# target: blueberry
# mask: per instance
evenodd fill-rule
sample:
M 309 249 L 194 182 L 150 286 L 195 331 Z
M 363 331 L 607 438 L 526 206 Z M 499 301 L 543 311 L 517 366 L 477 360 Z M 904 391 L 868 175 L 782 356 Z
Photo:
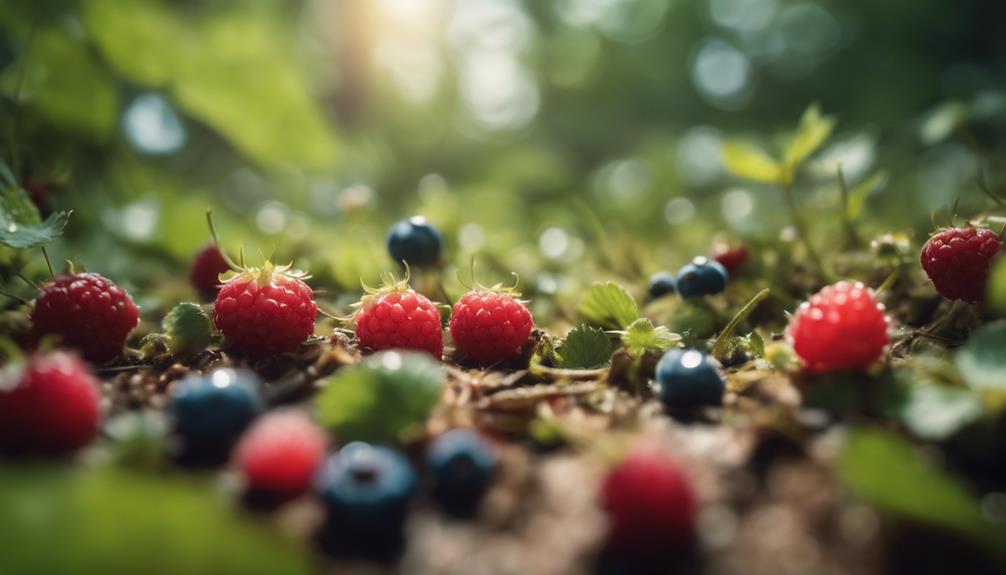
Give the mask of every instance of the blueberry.
M 651 299 L 657 299 L 676 291 L 676 280 L 673 274 L 665 271 L 661 271 L 650 277 L 648 289 L 648 294 Z
M 258 392 L 261 380 L 251 371 L 222 368 L 205 375 L 191 375 L 173 386 L 169 410 L 173 419 L 175 431 L 183 441 L 183 458 L 214 464 L 227 457 L 232 446 L 246 428 L 262 410 L 262 404 Z
M 397 262 L 405 261 L 411 266 L 421 267 L 435 265 L 440 259 L 442 240 L 441 233 L 422 216 L 415 216 L 406 220 L 402 220 L 394 224 L 388 234 L 387 246 L 390 256 Z
M 666 352 L 657 365 L 656 370 L 656 380 L 660 387 L 660 398 L 666 407 L 672 409 L 690 408 L 708 405 L 721 405 L 725 384 L 717 368 L 707 355 L 697 350 L 685 350 L 673 349 Z
M 726 287 L 728 276 L 726 269 L 716 261 L 701 256 L 695 258 L 679 270 L 676 279 L 678 293 L 684 298 L 690 298 L 717 294 L 723 292 Z
M 399 533 L 407 513 L 408 504 L 416 488 L 416 476 L 406 457 L 391 449 L 360 442 L 354 442 L 345 446 L 323 464 L 319 482 L 319 490 L 327 510 L 326 530 L 336 539 L 393 536 Z
M 496 454 L 492 446 L 474 430 L 456 429 L 445 433 L 434 440 L 428 450 L 426 460 L 427 468 L 432 477 L 433 485 L 432 498 L 448 513 L 458 516 L 470 516 L 477 510 L 478 504 L 491 483 L 497 462 Z

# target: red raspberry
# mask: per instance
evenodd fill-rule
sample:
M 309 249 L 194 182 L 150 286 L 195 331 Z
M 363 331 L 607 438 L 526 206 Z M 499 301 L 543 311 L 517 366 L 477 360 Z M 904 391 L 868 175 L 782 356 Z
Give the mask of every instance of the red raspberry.
M 451 336 L 458 349 L 469 358 L 481 364 L 490 364 L 509 359 L 517 355 L 533 329 L 532 316 L 524 304 L 510 293 L 479 289 L 475 289 L 463 295 L 454 306 L 449 326 Z
M 881 357 L 888 342 L 888 321 L 884 314 L 884 307 L 875 301 L 872 291 L 861 284 L 844 281 L 824 288 L 801 305 L 794 315 L 788 328 L 788 334 L 796 352 L 802 359 L 807 370 L 813 373 L 837 371 L 850 371 L 866 369 Z
M 298 275 L 288 272 L 289 266 L 277 268 L 268 262 L 261 268 L 251 268 L 227 280 L 222 286 L 217 296 L 214 311 L 214 324 L 224 335 L 228 343 L 252 356 L 263 357 L 285 352 L 294 352 L 313 333 L 317 309 L 311 288 Z
M 108 279 L 96 273 L 80 273 L 57 276 L 40 290 L 31 313 L 35 333 L 39 336 L 53 333 L 62 337 L 62 344 L 81 350 L 85 358 L 93 362 L 102 363 L 117 357 L 121 352 L 130 331 L 137 326 L 139 319 L 138 310 L 130 296 Z
M 234 464 L 243 476 L 250 491 L 272 497 L 279 501 L 289 500 L 307 491 L 311 484 L 315 472 L 324 457 L 326 440 L 322 431 L 306 416 L 296 411 L 279 411 L 267 415 L 258 420 L 244 435 L 234 450 Z
M 361 346 L 373 351 L 377 351 L 394 348 L 427 351 L 438 360 L 442 359 L 443 345 L 443 332 L 440 315 L 436 305 L 424 296 L 407 287 L 407 283 L 403 281 L 391 285 L 364 297 L 360 305 L 360 310 L 355 319 L 356 334 Z
M 992 259 L 1002 248 L 1002 241 L 993 231 L 983 228 L 966 227 L 945 229 L 934 235 L 923 245 L 920 258 L 922 266 L 939 293 L 948 299 L 955 300 L 959 299 L 971 303 L 977 303 L 984 300 L 988 275 Z
M 23 370 L 6 370 L 0 373 L 0 451 L 9 453 L 54 455 L 73 452 L 89 444 L 97 434 L 101 418 L 100 397 L 97 380 L 90 374 L 85 363 L 67 352 L 57 351 L 46 354 L 39 354 L 29 359 Z
M 697 503 L 690 481 L 677 461 L 655 447 L 643 446 L 636 448 L 610 471 L 603 482 L 601 490 L 604 506 L 609 519 L 608 543 L 611 549 L 622 552 L 650 553 L 685 543 L 692 539 L 697 512 Z
M 737 273 L 747 262 L 749 257 L 749 253 L 747 245 L 743 243 L 733 244 L 723 243 L 719 243 L 714 246 L 713 255 L 712 257 L 724 267 L 731 276 Z
M 203 296 L 213 296 L 218 293 L 221 285 L 219 276 L 230 269 L 216 244 L 211 243 L 202 248 L 195 256 L 189 275 L 190 284 Z

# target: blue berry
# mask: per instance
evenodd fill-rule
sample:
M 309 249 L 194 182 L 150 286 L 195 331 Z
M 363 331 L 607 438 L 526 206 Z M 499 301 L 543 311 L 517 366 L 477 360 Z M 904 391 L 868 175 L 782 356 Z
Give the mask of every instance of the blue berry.
M 724 381 L 713 361 L 706 354 L 693 349 L 687 350 L 673 349 L 666 352 L 656 366 L 656 380 L 660 387 L 660 399 L 667 408 L 673 409 L 692 408 L 707 405 L 721 405 L 725 387 Z
M 669 272 L 661 271 L 650 277 L 648 289 L 648 294 L 651 299 L 657 299 L 676 291 L 676 280 L 674 275 Z
M 174 429 L 183 442 L 183 457 L 199 461 L 216 462 L 225 458 L 240 435 L 262 410 L 262 403 L 259 394 L 260 379 L 251 371 L 222 368 L 205 375 L 192 375 L 173 385 L 169 411 L 174 421 Z
M 475 512 L 480 501 L 491 483 L 497 462 L 495 450 L 481 435 L 474 431 L 465 429 L 456 429 L 444 433 L 433 441 L 427 452 L 426 464 L 433 481 L 432 498 L 450 514 L 460 516 L 468 516 Z
M 387 246 L 390 256 L 397 262 L 405 261 L 411 266 L 421 267 L 435 265 L 440 259 L 442 240 L 441 233 L 422 216 L 415 216 L 406 220 L 402 220 L 393 225 L 388 234 Z
M 322 468 L 319 485 L 320 492 L 327 509 L 326 529 L 336 538 L 394 535 L 400 532 L 406 516 L 409 502 L 416 488 L 417 479 L 412 467 L 403 455 L 387 447 L 375 446 L 361 442 L 352 442 L 328 459 Z
M 728 274 L 725 268 L 716 261 L 701 256 L 695 258 L 679 270 L 676 279 L 678 293 L 684 298 L 690 298 L 718 294 L 725 290 L 728 278 Z

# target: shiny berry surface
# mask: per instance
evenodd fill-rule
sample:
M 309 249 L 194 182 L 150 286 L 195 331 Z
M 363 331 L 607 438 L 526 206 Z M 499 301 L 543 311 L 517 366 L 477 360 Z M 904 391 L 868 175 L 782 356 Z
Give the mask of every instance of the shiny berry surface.
M 446 511 L 454 515 L 465 516 L 473 513 L 491 483 L 497 462 L 495 450 L 488 440 L 475 431 L 466 429 L 454 429 L 439 436 L 431 442 L 426 455 L 426 467 L 433 480 L 432 498 Z
M 460 352 L 470 359 L 484 365 L 506 360 L 518 355 L 522 346 L 527 340 L 533 328 L 533 319 L 526 306 L 509 293 L 484 290 L 473 290 L 463 295 L 453 308 L 449 326 L 451 337 Z
M 252 356 L 259 357 L 297 351 L 302 343 L 313 334 L 317 309 L 311 288 L 301 279 L 277 273 L 261 275 L 251 274 L 241 274 L 225 283 L 217 295 L 213 318 L 216 326 L 224 335 L 229 345 L 239 349 Z
M 877 303 L 871 290 L 862 284 L 843 281 L 824 288 L 801 305 L 793 316 L 787 332 L 795 350 L 809 372 L 815 373 L 864 370 L 882 358 L 889 340 L 888 323 L 883 306 Z
M 989 271 L 993 257 L 1001 251 L 1002 241 L 997 234 L 988 229 L 982 228 L 967 227 L 945 229 L 929 238 L 922 248 L 920 257 L 921 265 L 939 293 L 948 299 L 976 303 L 984 300 Z
M 687 350 L 673 349 L 666 352 L 658 363 L 656 369 L 656 380 L 660 388 L 660 398 L 666 407 L 674 409 L 699 407 L 705 405 L 717 406 L 721 404 L 725 388 L 725 383 L 716 365 L 707 355 L 697 350 Z
M 110 280 L 96 273 L 79 273 L 72 275 L 60 275 L 41 288 L 31 311 L 31 318 L 35 332 L 39 336 L 54 334 L 61 338 L 61 344 L 80 350 L 86 359 L 92 362 L 103 363 L 118 357 L 122 351 L 128 335 L 139 323 L 139 312 L 131 297 Z
M 295 497 L 310 489 L 315 472 L 324 458 L 326 441 L 324 433 L 304 414 L 294 411 L 278 411 L 267 414 L 253 424 L 244 434 L 234 450 L 234 464 L 243 477 L 249 490 L 273 496 L 281 501 Z
M 439 261 L 442 247 L 442 237 L 438 229 L 421 216 L 415 216 L 406 220 L 402 220 L 394 224 L 388 234 L 387 246 L 389 254 L 394 261 L 400 263 L 404 261 L 412 266 L 421 267 L 434 265 Z
M 101 417 L 99 383 L 91 374 L 86 365 L 74 355 L 59 351 L 32 356 L 23 366 L 12 364 L 9 369 L 0 372 L 0 452 L 34 455 L 57 455 L 73 452 L 91 443 L 98 433 Z
M 202 296 L 215 296 L 219 291 L 221 284 L 219 276 L 230 270 L 217 245 L 209 244 L 202 248 L 193 259 L 189 274 L 189 280 L 194 289 Z
M 727 286 L 728 273 L 720 263 L 700 256 L 681 268 L 676 277 L 676 287 L 679 294 L 684 298 L 690 298 L 713 295 L 723 292 Z
M 225 458 L 236 441 L 262 410 L 262 403 L 259 396 L 261 383 L 257 375 L 252 372 L 227 368 L 221 368 L 204 375 L 194 374 L 172 385 L 168 410 L 173 422 L 175 432 L 181 441 L 185 457 L 194 460 L 213 462 Z
M 367 298 L 355 320 L 356 334 L 361 346 L 372 351 L 391 349 L 408 349 L 428 352 L 439 361 L 443 356 L 443 332 L 439 310 L 428 298 L 409 289 L 405 289 Z
M 650 277 L 648 285 L 648 296 L 652 299 L 657 299 L 676 292 L 676 280 L 675 275 L 669 272 L 663 271 L 654 274 Z

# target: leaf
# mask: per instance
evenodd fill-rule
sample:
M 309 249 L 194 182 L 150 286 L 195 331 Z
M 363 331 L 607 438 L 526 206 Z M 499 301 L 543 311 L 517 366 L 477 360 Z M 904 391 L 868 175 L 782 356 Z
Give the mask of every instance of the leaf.
M 1000 544 L 1006 537 L 1006 528 L 988 523 L 983 517 L 979 504 L 967 491 L 959 481 L 936 467 L 908 443 L 892 433 L 878 429 L 860 428 L 851 430 L 839 458 L 839 476 L 849 489 L 862 500 L 879 508 L 911 520 L 950 530 L 984 545 L 988 550 L 996 552 L 1001 559 L 1006 557 Z
M 636 357 L 640 357 L 648 352 L 662 352 L 678 344 L 683 339 L 680 335 L 669 331 L 665 326 L 654 326 L 650 320 L 645 318 L 639 318 L 630 325 L 621 335 L 623 344 L 630 354 Z
M 0 243 L 12 248 L 19 249 L 34 248 L 45 244 L 60 236 L 69 219 L 69 212 L 58 212 L 51 215 L 45 220 L 41 220 L 38 210 L 24 190 L 18 186 L 5 185 L 0 190 Z
M 5 573 L 57 574 L 64 573 L 143 573 L 147 575 L 175 575 L 181 573 L 240 573 L 248 575 L 288 574 L 305 575 L 314 571 L 309 558 L 294 541 L 272 529 L 233 512 L 216 495 L 213 485 L 106 469 L 81 470 L 71 466 L 49 467 L 22 465 L 4 465 L 0 471 L 0 549 Z
M 956 130 L 968 120 L 968 109 L 962 102 L 950 101 L 939 105 L 928 114 L 919 127 L 919 136 L 922 142 L 928 145 L 934 145 L 946 139 Z
M 882 189 L 887 185 L 889 178 L 887 171 L 882 170 L 872 174 L 851 188 L 849 192 L 847 208 L 847 215 L 850 220 L 854 220 L 858 219 L 866 202 L 870 195 Z
M 167 345 L 172 354 L 178 356 L 186 356 L 203 350 L 211 343 L 213 336 L 212 324 L 208 315 L 199 304 L 187 302 L 177 304 L 165 317 L 162 324 L 167 338 Z
M 589 324 L 606 329 L 617 330 L 624 329 L 638 318 L 638 309 L 635 301 L 625 288 L 614 282 L 609 282 L 603 283 L 596 283 L 591 286 L 585 299 L 579 307 L 579 313 Z
M 905 393 L 898 410 L 898 417 L 915 436 L 928 440 L 943 440 L 952 436 L 965 426 L 979 419 L 983 413 L 981 398 L 972 391 L 923 380 L 902 383 Z M 901 376 L 904 381 L 909 376 Z
M 569 332 L 559 351 L 562 360 L 560 366 L 565 369 L 589 369 L 598 367 L 610 361 L 613 347 L 609 336 L 602 330 L 584 325 L 580 325 Z
M 990 402 L 997 408 L 1006 408 L 1006 335 L 1006 321 L 998 321 L 983 326 L 972 335 L 964 347 L 959 350 L 955 357 L 956 365 L 961 375 L 970 388 L 980 393 L 986 401 Z
M 721 150 L 722 161 L 727 170 L 735 176 L 756 182 L 769 183 L 780 183 L 783 178 L 783 170 L 781 165 L 762 150 L 745 142 L 733 140 L 727 140 Z
M 835 117 L 822 115 L 817 104 L 813 104 L 804 112 L 796 132 L 793 137 L 787 150 L 784 163 L 792 170 L 807 158 L 811 156 L 827 139 L 831 134 L 835 126 Z
M 425 421 L 440 395 L 444 374 L 440 365 L 429 354 L 406 351 L 386 351 L 368 357 L 359 364 L 343 369 L 326 382 L 326 386 L 316 398 L 315 406 L 320 423 L 334 432 L 341 442 L 362 441 L 376 442 L 401 440 Z
M 193 48 L 191 34 L 163 3 L 146 0 L 89 0 L 83 3 L 82 15 L 93 40 L 112 67 L 125 76 L 139 83 L 157 87 L 168 85 L 181 71 L 185 57 Z
M 991 307 L 997 311 L 1000 316 L 1006 316 L 1006 257 L 998 257 L 994 262 L 988 283 L 987 298 Z

